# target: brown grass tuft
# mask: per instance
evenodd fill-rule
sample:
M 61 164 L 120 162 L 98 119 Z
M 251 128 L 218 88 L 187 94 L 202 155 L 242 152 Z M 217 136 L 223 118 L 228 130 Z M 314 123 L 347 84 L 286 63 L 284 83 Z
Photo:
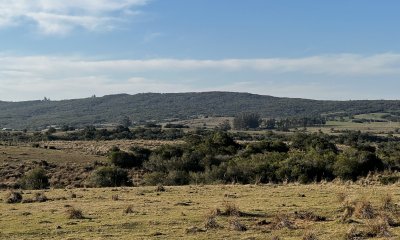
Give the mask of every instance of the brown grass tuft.
M 381 219 L 377 219 L 379 220 L 372 220 L 368 221 L 366 227 L 367 227 L 366 232 L 366 237 L 389 237 L 392 235 L 389 230 L 389 226 L 387 222 Z
M 133 207 L 132 206 L 128 206 L 124 211 L 125 214 L 130 214 L 134 213 Z
M 186 231 L 187 234 L 192 234 L 200 232 L 205 232 L 206 230 L 193 226 L 186 229 Z
M 300 212 L 295 212 L 295 218 L 303 220 L 312 221 L 326 221 L 326 217 L 318 215 L 312 212 L 308 211 L 298 211 Z
M 206 215 L 205 219 L 205 223 L 204 224 L 206 229 L 211 229 L 222 228 L 222 226 L 217 223 L 216 218 L 217 215 L 215 211 L 211 211 L 210 213 Z
M 302 240 L 318 240 L 318 239 L 315 233 L 310 231 L 306 231 L 302 237 Z
M 7 193 L 6 197 L 5 202 L 11 204 L 23 202 L 22 201 L 23 198 L 21 193 L 20 192 L 10 191 L 11 192 Z
M 233 230 L 240 231 L 247 231 L 247 227 L 236 218 L 235 218 L 230 221 L 230 226 Z
M 119 195 L 112 195 L 112 200 L 116 201 L 120 200 Z
M 290 229 L 296 229 L 296 227 L 293 221 L 291 221 L 289 215 L 285 214 L 278 214 L 277 216 L 276 214 L 272 222 L 272 225 L 271 225 L 273 229 L 277 230 L 285 228 Z
M 46 195 L 42 192 L 38 192 L 36 193 L 35 193 L 34 197 L 34 201 L 37 202 L 45 202 L 49 200 Z
M 398 220 L 396 216 L 393 216 L 393 214 L 389 212 L 390 213 L 382 212 L 379 214 L 379 218 L 383 221 L 386 222 L 389 226 L 394 227 L 396 227 L 400 226 L 400 222 L 399 224 Z
M 157 184 L 156 191 L 157 192 L 165 192 L 166 190 L 164 186 L 159 184 L 158 186 Z
M 393 198 L 392 195 L 388 194 L 381 198 L 381 208 L 384 212 L 385 211 L 393 213 L 398 213 L 399 211 L 398 205 L 393 202 Z
M 356 202 L 354 211 L 354 215 L 359 218 L 366 219 L 371 219 L 375 217 L 376 215 L 376 214 L 375 210 L 370 202 L 366 200 L 361 200 Z
M 343 192 L 338 192 L 336 196 L 339 203 L 344 203 L 345 201 L 348 197 L 348 196 L 347 194 Z
M 85 217 L 83 215 L 82 211 L 78 209 L 76 209 L 73 207 L 69 207 L 66 212 L 67 213 L 67 217 L 70 219 L 84 219 Z
M 344 240 L 358 240 L 363 238 L 363 236 L 362 232 L 359 231 L 357 227 L 353 226 L 351 226 L 345 234 L 344 236 Z
M 237 205 L 233 203 L 226 201 L 223 204 L 224 211 L 220 214 L 222 215 L 229 216 L 240 216 L 240 211 Z

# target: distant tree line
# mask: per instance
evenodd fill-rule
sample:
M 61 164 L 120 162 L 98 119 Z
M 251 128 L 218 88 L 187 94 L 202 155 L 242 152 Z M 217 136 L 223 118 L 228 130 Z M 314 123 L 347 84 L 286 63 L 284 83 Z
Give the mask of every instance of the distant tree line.
M 296 117 L 276 119 L 272 118 L 273 119 L 262 120 L 259 114 L 255 113 L 241 113 L 234 118 L 233 123 L 233 128 L 237 130 L 242 130 L 262 128 L 271 130 L 274 129 L 281 131 L 287 131 L 292 128 L 296 128 L 303 127 L 303 128 L 315 126 L 321 126 L 326 124 L 326 118 L 321 116 L 311 117 Z
M 292 128 L 297 128 L 301 127 L 303 128 L 317 126 L 321 126 L 326 124 L 326 119 L 323 117 L 302 117 L 300 118 L 294 118 L 272 119 L 267 119 L 265 122 L 265 128 L 268 129 L 275 129 L 281 131 L 287 131 Z

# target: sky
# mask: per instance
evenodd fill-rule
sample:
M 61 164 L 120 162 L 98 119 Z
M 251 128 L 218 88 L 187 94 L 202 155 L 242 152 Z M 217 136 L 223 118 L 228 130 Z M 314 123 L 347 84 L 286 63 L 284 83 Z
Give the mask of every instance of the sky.
M 336 100 L 375 99 L 400 99 L 400 13 L 400 0 L 338 0 L 332 1 L 310 0 L 70 0 L 0 0 L 0 101 L 21 101 L 48 98 L 56 100 L 124 93 L 132 94 L 150 92 L 166 93 L 176 92 L 225 91 L 243 92 L 284 97 Z

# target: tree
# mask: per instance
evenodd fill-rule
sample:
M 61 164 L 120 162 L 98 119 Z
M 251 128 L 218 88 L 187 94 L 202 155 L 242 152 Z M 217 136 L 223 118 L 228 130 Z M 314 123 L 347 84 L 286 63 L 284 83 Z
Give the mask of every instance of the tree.
M 259 114 L 255 113 L 241 113 L 234 118 L 233 123 L 234 128 L 238 130 L 250 129 L 254 129 L 259 127 L 261 122 L 261 119 Z
M 115 152 L 111 152 L 109 157 L 112 164 L 113 164 L 118 167 L 125 168 L 141 167 L 142 166 L 143 158 L 137 157 L 134 155 L 133 154 L 122 151 L 113 151 Z
M 119 124 L 127 128 L 131 126 L 132 126 L 132 122 L 130 118 L 128 116 L 124 116 L 120 119 Z
M 91 176 L 90 180 L 92 185 L 96 187 L 110 187 L 125 186 L 130 184 L 129 181 L 128 174 L 126 170 L 116 167 L 112 166 L 108 166 L 106 167 L 102 167 L 94 171 Z
M 19 183 L 23 189 L 43 189 L 49 187 L 49 183 L 48 178 L 44 169 L 39 167 L 30 171 L 23 176 Z
M 229 120 L 224 120 L 224 121 L 217 126 L 216 125 L 216 130 L 227 131 L 231 130 L 231 125 Z
M 361 176 L 365 176 L 371 171 L 379 171 L 383 170 L 384 166 L 382 160 L 377 157 L 374 153 L 363 151 L 359 151 L 355 149 L 346 149 L 343 153 L 339 154 L 338 158 L 334 165 L 334 171 L 335 175 L 343 179 L 348 179 L 355 180 Z

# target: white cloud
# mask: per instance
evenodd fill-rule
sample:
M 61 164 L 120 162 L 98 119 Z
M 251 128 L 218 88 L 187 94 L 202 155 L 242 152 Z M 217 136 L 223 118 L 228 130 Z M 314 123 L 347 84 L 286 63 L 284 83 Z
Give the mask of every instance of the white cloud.
M 46 74 L 58 74 L 62 72 L 83 74 L 116 71 L 123 73 L 141 72 L 158 70 L 167 71 L 192 71 L 197 70 L 240 71 L 244 70 L 266 72 L 274 72 L 278 73 L 297 72 L 309 74 L 313 74 L 353 76 L 363 76 L 400 74 L 400 54 L 387 53 L 383 54 L 369 56 L 355 55 L 349 54 L 316 56 L 300 58 L 276 58 L 254 59 L 231 59 L 213 60 L 173 59 L 159 59 L 137 60 L 128 59 L 106 60 L 100 60 L 77 57 L 26 56 L 0 56 L 0 70 L 9 69 L 18 71 L 36 73 L 41 75 Z
M 90 30 L 107 30 L 112 28 L 126 17 L 138 14 L 137 7 L 147 4 L 150 0 L 0 0 L 0 27 L 6 27 L 20 25 L 29 22 L 35 23 L 43 33 L 52 34 L 64 34 L 78 27 Z
M 153 59 L 145 60 L 120 59 L 114 60 L 100 60 L 81 57 L 27 56 L 0 55 L 0 95 L 3 100 L 15 100 L 38 99 L 46 96 L 56 99 L 84 97 L 93 94 L 101 95 L 114 93 L 163 92 L 176 92 L 214 90 L 245 91 L 262 94 L 269 94 L 281 96 L 291 96 L 312 98 L 339 99 L 355 98 L 357 95 L 346 97 L 350 92 L 357 94 L 356 90 L 350 88 L 348 84 L 363 86 L 363 79 L 387 80 L 393 84 L 387 88 L 395 89 L 393 82 L 400 77 L 400 54 L 387 53 L 377 55 L 365 56 L 348 54 L 294 58 L 236 59 L 208 60 Z M 367 92 L 363 92 L 365 97 L 371 96 L 378 97 L 383 95 L 372 88 Z M 342 82 L 341 86 L 333 86 L 336 80 Z M 287 82 L 280 82 L 278 78 L 284 76 Z M 349 83 L 343 84 L 344 78 Z

